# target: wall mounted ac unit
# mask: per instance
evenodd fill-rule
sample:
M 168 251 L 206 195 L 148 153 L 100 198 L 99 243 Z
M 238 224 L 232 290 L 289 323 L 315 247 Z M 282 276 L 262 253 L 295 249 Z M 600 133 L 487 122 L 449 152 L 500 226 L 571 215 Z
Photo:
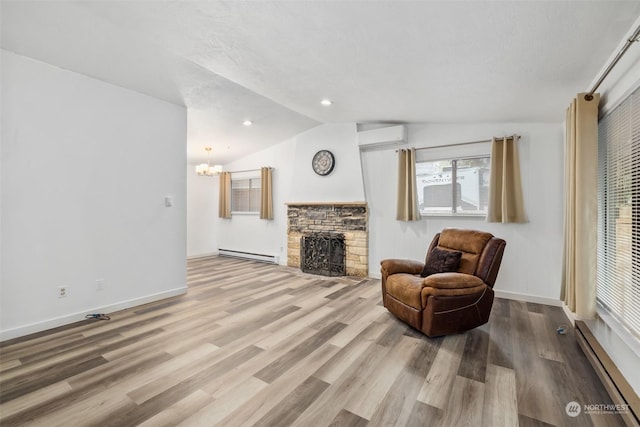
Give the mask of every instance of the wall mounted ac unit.
M 406 125 L 396 125 L 363 131 L 357 133 L 358 146 L 361 148 L 368 148 L 381 147 L 389 145 L 405 144 L 407 141 L 407 132 Z

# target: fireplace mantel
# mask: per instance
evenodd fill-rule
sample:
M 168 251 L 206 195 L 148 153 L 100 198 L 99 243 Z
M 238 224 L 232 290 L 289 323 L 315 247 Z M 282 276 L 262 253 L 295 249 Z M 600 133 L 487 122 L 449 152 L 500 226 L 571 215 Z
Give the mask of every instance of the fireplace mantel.
M 287 225 L 288 245 L 287 262 L 288 266 L 300 268 L 300 243 L 302 236 L 310 233 L 327 232 L 343 233 L 345 240 L 346 262 L 346 275 L 351 276 L 359 276 L 364 277 L 368 276 L 368 210 L 366 202 L 353 201 L 355 202 L 287 202 Z

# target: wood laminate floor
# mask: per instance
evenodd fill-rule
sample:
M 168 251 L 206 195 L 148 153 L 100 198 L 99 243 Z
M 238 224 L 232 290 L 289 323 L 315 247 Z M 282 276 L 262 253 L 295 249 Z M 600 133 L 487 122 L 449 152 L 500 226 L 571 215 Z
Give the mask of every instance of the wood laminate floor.
M 623 426 L 620 416 L 584 414 L 569 418 L 564 407 L 573 400 L 583 405 L 611 402 L 576 342 L 572 331 L 558 336 L 556 326 L 569 323 L 560 308 L 500 299 L 495 301 L 489 324 L 466 333 L 431 340 L 392 317 L 381 305 L 380 282 L 374 279 L 326 278 L 303 274 L 288 268 L 221 257 L 188 261 L 189 294 L 112 314 L 110 321 L 87 321 L 1 344 L 0 419 L 1 426 L 27 425 L 58 426 L 343 426 Z

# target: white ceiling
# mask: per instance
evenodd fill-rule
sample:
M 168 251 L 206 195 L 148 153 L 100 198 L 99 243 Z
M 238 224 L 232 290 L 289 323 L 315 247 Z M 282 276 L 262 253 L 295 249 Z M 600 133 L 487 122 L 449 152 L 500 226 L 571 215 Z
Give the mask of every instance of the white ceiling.
M 188 160 L 193 163 L 206 158 L 203 147 L 214 146 L 213 162 L 224 163 L 279 142 L 323 122 L 560 122 L 567 103 L 577 92 L 585 91 L 640 14 L 640 1 L 195 1 L 1 1 L 2 48 L 178 104 L 188 106 Z M 319 100 L 326 97 L 336 102 L 330 107 L 320 106 Z M 241 126 L 244 118 L 254 121 L 253 127 Z

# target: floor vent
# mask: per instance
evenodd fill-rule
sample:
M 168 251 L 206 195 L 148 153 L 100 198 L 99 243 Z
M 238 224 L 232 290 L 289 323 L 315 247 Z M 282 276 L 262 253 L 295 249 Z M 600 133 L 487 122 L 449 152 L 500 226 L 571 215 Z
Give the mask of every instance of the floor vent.
M 237 258 L 252 260 L 262 262 L 273 264 L 278 264 L 279 261 L 277 256 L 261 254 L 225 249 L 219 249 L 218 253 L 220 257 L 221 256 Z

